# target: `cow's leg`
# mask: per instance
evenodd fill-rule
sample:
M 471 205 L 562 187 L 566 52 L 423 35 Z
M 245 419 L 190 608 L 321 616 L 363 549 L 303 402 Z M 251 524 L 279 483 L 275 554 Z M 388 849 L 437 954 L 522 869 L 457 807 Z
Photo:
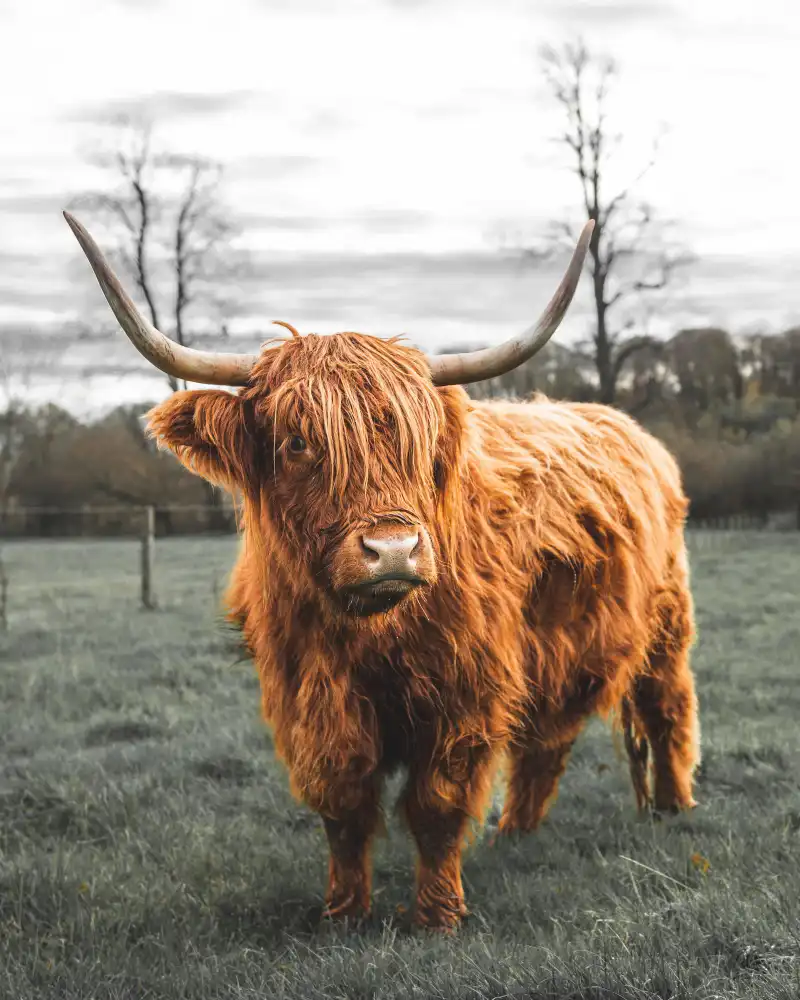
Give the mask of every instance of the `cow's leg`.
M 622 699 L 621 710 L 621 723 L 625 747 L 628 758 L 630 775 L 638 811 L 645 814 L 652 804 L 649 775 L 649 756 L 650 748 L 647 736 L 628 697 Z
M 682 592 L 677 592 L 662 615 L 663 624 L 658 637 L 648 653 L 649 667 L 647 673 L 636 679 L 633 696 L 637 719 L 646 734 L 652 751 L 654 779 L 654 807 L 657 812 L 676 812 L 696 806 L 693 795 L 694 771 L 700 759 L 700 738 L 698 708 L 694 681 L 689 662 L 689 652 L 693 639 L 693 628 L 690 599 Z
M 339 801 L 329 804 L 322 817 L 330 851 L 328 883 L 324 918 L 357 918 L 370 913 L 372 872 L 371 863 L 371 845 L 380 821 L 380 785 L 378 779 L 373 776 L 355 788 L 349 788 L 346 795 L 338 796 Z
M 525 833 L 536 830 L 557 796 L 559 781 L 566 767 L 572 747 L 579 733 L 579 728 L 566 733 L 549 745 L 544 745 L 533 736 L 529 741 L 513 747 L 509 755 L 509 774 L 503 813 L 498 825 L 498 834 Z
M 481 820 L 490 795 L 493 772 L 493 757 L 489 747 L 456 747 L 450 753 L 446 763 L 418 773 L 413 768 L 404 797 L 404 813 L 418 850 L 416 885 L 415 923 L 420 926 L 446 931 L 452 931 L 467 913 L 461 877 L 461 857 L 467 826 L 471 819 Z

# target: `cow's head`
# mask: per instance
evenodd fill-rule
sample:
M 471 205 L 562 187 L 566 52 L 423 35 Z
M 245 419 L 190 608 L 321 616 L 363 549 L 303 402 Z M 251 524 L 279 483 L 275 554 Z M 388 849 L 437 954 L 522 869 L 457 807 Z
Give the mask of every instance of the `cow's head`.
M 318 589 L 339 613 L 360 618 L 386 612 L 434 584 L 440 562 L 448 556 L 447 530 L 452 526 L 450 503 L 458 479 L 465 403 L 463 391 L 448 387 L 498 375 L 525 361 L 545 344 L 562 319 L 577 286 L 593 223 L 586 225 L 560 286 L 538 323 L 520 337 L 499 346 L 465 354 L 430 357 L 398 342 L 351 332 L 333 336 L 291 335 L 267 344 L 259 355 L 218 354 L 190 349 L 169 340 L 141 316 L 85 228 L 65 213 L 123 330 L 143 355 L 169 375 L 201 383 L 242 387 L 238 393 L 206 389 L 176 393 L 149 413 L 149 430 L 189 468 L 211 481 L 242 492 L 259 518 L 265 517 L 307 585 Z

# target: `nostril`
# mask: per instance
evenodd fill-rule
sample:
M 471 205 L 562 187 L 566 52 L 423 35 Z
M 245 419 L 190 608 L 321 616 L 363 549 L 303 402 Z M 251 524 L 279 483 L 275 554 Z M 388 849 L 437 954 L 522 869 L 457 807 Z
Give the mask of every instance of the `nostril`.
M 372 541 L 362 536 L 360 540 L 363 555 L 371 562 L 379 562 L 381 558 L 381 552 L 369 543 Z

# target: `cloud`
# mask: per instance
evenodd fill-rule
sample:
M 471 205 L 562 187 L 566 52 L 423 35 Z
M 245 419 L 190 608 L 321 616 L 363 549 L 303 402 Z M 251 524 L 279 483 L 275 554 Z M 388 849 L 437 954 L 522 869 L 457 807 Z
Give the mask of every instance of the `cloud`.
M 41 274 L 37 274 L 32 265 L 29 274 L 22 275 L 15 281 L 4 274 L 0 279 L 0 303 L 5 310 L 29 311 L 39 314 L 44 310 L 58 311 L 63 309 L 70 304 L 70 295 L 69 286 L 65 283 L 60 283 L 55 289 L 50 282 L 44 280 Z M 38 318 L 36 322 L 31 321 L 31 327 L 37 326 L 39 322 Z
M 572 28 L 591 27 L 619 27 L 636 22 L 660 20 L 673 14 L 677 5 L 669 0 L 550 0 L 536 6 L 535 13 L 566 23 Z M 483 5 L 479 0 L 410 0 L 385 0 L 388 7 L 417 16 L 423 11 L 452 6 L 462 7 L 472 5 L 479 8 Z M 498 0 L 496 8 L 510 10 L 516 8 L 527 14 L 531 12 L 531 5 L 525 0 Z
M 315 12 L 326 12 L 334 6 L 333 0 L 255 0 L 256 5 L 270 12 L 302 11 L 302 17 Z M 346 5 L 351 0 L 345 0 Z
M 370 209 L 353 215 L 353 221 L 355 225 L 370 233 L 377 234 L 393 233 L 423 228 L 431 224 L 431 216 L 427 213 L 418 210 L 396 209 Z
M 35 182 L 29 176 L 25 176 L 20 174 L 14 175 L 6 173 L 0 180 L 0 184 L 4 193 L 15 192 L 28 192 L 35 186 Z
M 244 157 L 235 164 L 231 171 L 238 176 L 254 177 L 263 180 L 276 180 L 291 177 L 301 172 L 307 172 L 318 168 L 326 161 L 321 157 L 297 154 L 291 155 L 272 154 Z
M 77 244 L 72 249 L 65 237 L 63 248 L 45 253 L 0 249 L 0 316 L 6 317 L 10 314 L 30 317 L 29 327 L 33 329 L 46 322 L 43 317 L 48 314 L 52 316 L 85 309 L 87 300 L 91 303 L 97 298 L 91 286 L 91 271 Z
M 622 28 L 643 22 L 661 21 L 672 18 L 677 12 L 675 4 L 666 0 L 554 0 L 541 7 L 542 12 L 551 19 L 566 24 L 573 30 L 613 28 Z
M 329 109 L 314 110 L 308 113 L 301 126 L 303 132 L 312 134 L 316 137 L 333 135 L 351 127 L 352 123 L 345 115 Z
M 66 121 L 79 124 L 112 124 L 121 119 L 162 121 L 171 118 L 201 117 L 241 110 L 256 99 L 262 99 L 262 95 L 250 90 L 235 90 L 237 91 L 197 93 L 170 91 L 159 91 L 144 96 L 83 104 L 66 115 Z
M 318 216 L 294 215 L 280 215 L 265 213 L 241 213 L 237 213 L 237 221 L 244 231 L 250 233 L 258 230 L 292 232 L 317 232 L 327 224 Z
M 11 214 L 33 216 L 58 216 L 66 205 L 69 197 L 63 193 L 28 193 L 26 194 L 0 194 L 0 217 L 4 214 Z
M 42 255 L 32 252 L 20 252 L 0 247 L 0 276 L 28 267 L 40 267 L 42 262 Z
M 327 231 L 334 227 L 338 229 L 353 229 L 371 235 L 393 234 L 419 230 L 431 226 L 432 216 L 425 212 L 407 209 L 368 209 L 339 215 L 310 215 L 265 213 L 259 212 L 239 213 L 236 219 L 244 232 L 251 233 L 259 230 L 310 233 Z

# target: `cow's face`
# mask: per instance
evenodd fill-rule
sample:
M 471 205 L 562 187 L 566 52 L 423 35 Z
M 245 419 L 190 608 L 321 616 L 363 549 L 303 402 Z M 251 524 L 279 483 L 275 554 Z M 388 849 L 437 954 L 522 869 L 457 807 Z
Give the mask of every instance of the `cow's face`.
M 357 334 L 340 334 L 333 337 L 305 336 L 265 353 L 254 368 L 250 385 L 237 396 L 215 390 L 178 394 L 150 412 L 151 431 L 191 468 L 211 479 L 240 488 L 267 513 L 273 532 L 297 569 L 338 614 L 360 618 L 380 615 L 406 603 L 410 608 L 436 581 L 444 543 L 440 525 L 446 489 L 452 488 L 459 460 L 464 390 L 434 388 L 424 356 L 409 347 Z

